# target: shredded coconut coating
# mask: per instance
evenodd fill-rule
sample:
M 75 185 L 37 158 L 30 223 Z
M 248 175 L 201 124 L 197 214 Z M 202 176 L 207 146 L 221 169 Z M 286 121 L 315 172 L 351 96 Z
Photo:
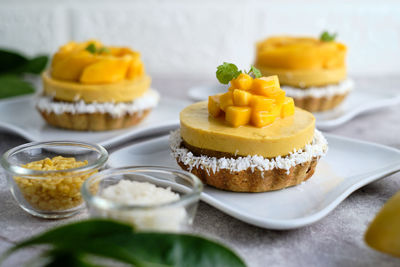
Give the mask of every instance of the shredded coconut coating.
M 53 98 L 48 96 L 41 96 L 38 100 L 36 106 L 39 110 L 49 113 L 61 114 L 64 113 L 78 114 L 107 113 L 111 115 L 112 117 L 117 118 L 124 116 L 126 114 L 133 114 L 137 112 L 141 112 L 147 109 L 154 108 L 158 104 L 160 97 L 159 93 L 154 90 L 148 90 L 144 95 L 130 102 L 121 102 L 117 103 L 111 102 L 99 103 L 95 102 L 91 103 L 86 103 L 82 100 L 74 102 L 53 101 Z
M 289 86 L 282 86 L 281 88 L 285 91 L 287 96 L 298 98 L 303 98 L 311 96 L 316 98 L 329 97 L 336 95 L 339 95 L 347 93 L 354 89 L 354 83 L 351 79 L 347 79 L 342 81 L 338 84 L 334 84 L 321 87 L 312 87 L 304 89 L 300 89 L 295 87 Z
M 190 171 L 194 168 L 198 168 L 205 169 L 209 174 L 211 170 L 214 174 L 221 169 L 228 169 L 232 172 L 239 172 L 250 168 L 253 173 L 255 169 L 262 171 L 267 171 L 276 168 L 285 170 L 289 173 L 291 167 L 310 161 L 313 157 L 321 157 L 327 154 L 328 146 L 327 141 L 320 131 L 315 130 L 314 137 L 312 143 L 306 145 L 302 150 L 295 150 L 288 155 L 284 157 L 279 156 L 271 159 L 265 158 L 261 156 L 252 156 L 233 158 L 220 158 L 205 156 L 196 156 L 190 151 L 188 149 L 181 146 L 182 140 L 179 129 L 170 133 L 169 141 L 170 141 L 171 154 L 179 161 L 188 166 Z

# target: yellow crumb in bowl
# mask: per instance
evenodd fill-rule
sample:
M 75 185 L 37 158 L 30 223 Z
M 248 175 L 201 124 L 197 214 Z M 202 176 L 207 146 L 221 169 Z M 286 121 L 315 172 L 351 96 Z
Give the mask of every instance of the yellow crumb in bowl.
M 45 211 L 59 211 L 74 208 L 82 203 L 82 198 L 80 192 L 81 185 L 90 176 L 97 172 L 97 170 L 92 170 L 92 171 L 80 173 L 72 173 L 68 172 L 52 173 L 41 175 L 40 178 L 13 177 L 26 201 L 34 208 Z M 22 167 L 34 170 L 42 171 L 61 170 L 66 170 L 81 167 L 88 164 L 87 160 L 83 161 L 76 161 L 74 157 L 68 158 L 60 156 L 56 156 L 51 159 L 47 158 L 22 165 Z

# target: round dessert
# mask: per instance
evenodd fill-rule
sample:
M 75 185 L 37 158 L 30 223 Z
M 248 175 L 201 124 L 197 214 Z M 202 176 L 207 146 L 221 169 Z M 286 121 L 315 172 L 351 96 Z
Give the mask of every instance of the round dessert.
M 296 185 L 308 179 L 313 175 L 319 158 L 327 152 L 327 142 L 321 133 L 315 129 L 315 118 L 311 113 L 295 107 L 293 99 L 285 96 L 285 92 L 279 88 L 279 82 L 277 76 L 257 78 L 253 79 L 249 74 L 241 73 L 232 79 L 228 92 L 210 97 L 208 101 L 193 104 L 185 108 L 180 114 L 180 129 L 170 134 L 170 146 L 174 157 L 182 168 L 195 174 L 206 184 L 225 190 L 243 192 L 262 192 L 281 189 L 287 187 Z
M 159 94 L 154 90 L 150 89 L 151 79 L 145 72 L 139 53 L 128 48 L 124 47 L 103 46 L 101 42 L 93 40 L 81 43 L 70 42 L 60 48 L 53 58 L 51 68 L 42 74 L 43 88 L 43 95 L 39 97 L 36 107 L 47 122 L 53 126 L 75 130 L 90 131 L 98 131 L 111 130 L 129 127 L 138 123 L 159 103 Z
M 278 75 L 283 90 L 285 90 L 287 95 L 294 98 L 296 106 L 300 107 L 312 112 L 319 111 L 324 111 L 332 109 L 339 105 L 353 88 L 353 81 L 347 78 L 346 67 L 345 61 L 347 49 L 345 45 L 334 41 L 334 37 L 326 32 L 322 34 L 320 39 L 309 37 L 299 37 L 279 36 L 271 37 L 257 43 L 255 66 L 260 69 L 262 75 Z

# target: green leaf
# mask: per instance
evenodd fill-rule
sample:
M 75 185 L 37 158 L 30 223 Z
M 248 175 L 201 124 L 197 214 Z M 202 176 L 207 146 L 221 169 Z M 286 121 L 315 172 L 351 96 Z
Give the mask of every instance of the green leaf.
M 95 219 L 93 220 L 88 220 L 66 225 L 55 228 L 35 237 L 27 240 L 20 243 L 14 247 L 15 250 L 21 248 L 32 245 L 43 244 L 51 244 L 57 246 L 63 246 L 63 244 L 76 243 L 77 246 L 80 243 L 89 240 L 93 238 L 102 237 L 106 237 L 110 235 L 121 234 L 133 234 L 133 229 L 130 225 L 123 224 L 108 220 Z
M 240 267 L 245 266 L 244 262 L 233 252 L 225 246 L 210 240 L 198 236 L 167 233 L 136 233 L 133 239 L 127 240 L 122 246 L 134 251 L 137 258 L 144 260 L 152 259 L 152 262 L 167 264 L 173 266 L 223 266 Z M 157 243 L 157 248 L 152 250 L 153 245 Z
M 0 69 L 0 73 L 5 74 L 15 74 L 28 73 L 39 74 L 43 71 L 46 66 L 48 61 L 48 57 L 44 55 L 39 56 L 29 60 L 25 57 L 15 52 L 11 51 L 4 50 L 0 50 L 0 62 L 2 62 Z
M 48 56 L 42 55 L 43 56 L 38 56 L 34 58 L 29 60 L 21 69 L 22 74 L 23 73 L 26 73 L 39 74 L 45 69 L 48 62 Z
M 334 41 L 336 39 L 337 35 L 337 33 L 330 34 L 329 32 L 325 31 L 320 35 L 320 40 L 326 42 Z
M 8 72 L 10 70 L 15 69 L 28 62 L 28 59 L 25 57 L 16 52 L 7 50 L 0 50 L 0 63 L 1 61 L 0 68 L 0 73 Z
M 108 258 L 137 266 L 153 267 L 158 266 L 224 266 L 241 267 L 245 266 L 244 262 L 233 252 L 224 246 L 215 242 L 196 236 L 184 234 L 162 233 L 135 233 L 132 227 L 126 224 L 105 220 L 93 219 L 59 227 L 20 243 L 8 251 L 3 258 L 16 250 L 34 245 L 50 245 L 50 251 L 48 255 L 57 255 L 50 258 L 54 261 L 59 260 L 58 255 L 64 256 L 68 254 L 69 260 L 75 260 L 69 257 L 74 257 L 79 260 L 81 256 L 91 255 Z
M 111 53 L 110 49 L 109 49 L 106 47 L 101 47 L 98 51 L 99 54 L 104 53 L 108 54 Z
M 43 267 L 106 267 L 97 264 L 93 264 L 87 261 L 83 256 L 79 254 L 75 254 L 63 251 L 53 250 L 50 252 L 45 254 L 43 258 L 44 263 Z
M 252 73 L 253 74 L 255 78 L 260 78 L 262 75 L 259 69 L 258 69 L 253 65 L 251 65 L 250 70 L 248 73 L 248 74 Z
M 21 78 L 17 76 L 13 75 L 1 75 L 0 78 L 0 99 L 10 97 L 33 93 L 35 91 L 32 85 Z
M 87 51 L 93 54 L 95 54 L 97 50 L 97 49 L 94 43 L 90 43 L 85 49 Z
M 231 80 L 239 76 L 241 72 L 242 71 L 238 70 L 237 66 L 231 63 L 224 62 L 223 64 L 217 67 L 216 76 L 220 83 L 224 84 L 228 84 Z

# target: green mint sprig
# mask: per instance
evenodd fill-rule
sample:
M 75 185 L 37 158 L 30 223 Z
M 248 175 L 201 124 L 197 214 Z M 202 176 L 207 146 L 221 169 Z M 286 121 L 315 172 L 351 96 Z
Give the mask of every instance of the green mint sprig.
M 210 240 L 195 235 L 157 232 L 136 232 L 130 225 L 106 219 L 89 219 L 60 226 L 21 242 L 8 250 L 0 258 L 0 264 L 11 254 L 21 249 L 34 246 L 45 245 L 43 252 L 39 257 L 46 262 L 46 266 L 79 266 L 83 267 L 106 266 L 98 264 L 100 259 L 109 259 L 132 266 L 144 267 L 177 266 L 188 266 L 245 267 L 243 260 L 231 250 L 225 246 Z
M 101 47 L 98 51 L 99 54 L 103 53 L 107 53 L 108 54 L 112 52 L 106 47 Z
M 240 75 L 241 71 L 239 70 L 235 64 L 231 63 L 224 62 L 223 64 L 217 67 L 216 76 L 220 83 L 224 84 L 228 84 L 232 79 L 236 78 Z
M 259 69 L 258 69 L 253 65 L 251 65 L 250 70 L 246 73 L 250 75 L 252 74 L 255 78 L 260 78 L 262 75 Z
M 97 48 L 95 44 L 94 43 L 90 43 L 85 49 L 87 51 L 91 53 L 91 54 L 95 54 L 110 53 L 110 51 L 107 47 L 103 47 Z
M 259 70 L 255 67 L 252 65 L 250 66 L 250 70 L 246 72 L 247 71 L 240 71 L 236 65 L 232 63 L 225 62 L 217 67 L 216 76 L 219 82 L 223 84 L 228 84 L 231 80 L 236 78 L 242 73 L 248 73 L 246 74 L 252 75 L 256 78 L 258 78 L 262 76 L 260 70 Z
M 90 43 L 85 49 L 87 51 L 93 54 L 95 54 L 97 50 L 97 49 L 94 43 Z
M 333 41 L 336 39 L 337 35 L 337 33 L 332 33 L 331 35 L 328 31 L 324 31 L 320 36 L 320 40 L 324 42 L 328 42 Z

